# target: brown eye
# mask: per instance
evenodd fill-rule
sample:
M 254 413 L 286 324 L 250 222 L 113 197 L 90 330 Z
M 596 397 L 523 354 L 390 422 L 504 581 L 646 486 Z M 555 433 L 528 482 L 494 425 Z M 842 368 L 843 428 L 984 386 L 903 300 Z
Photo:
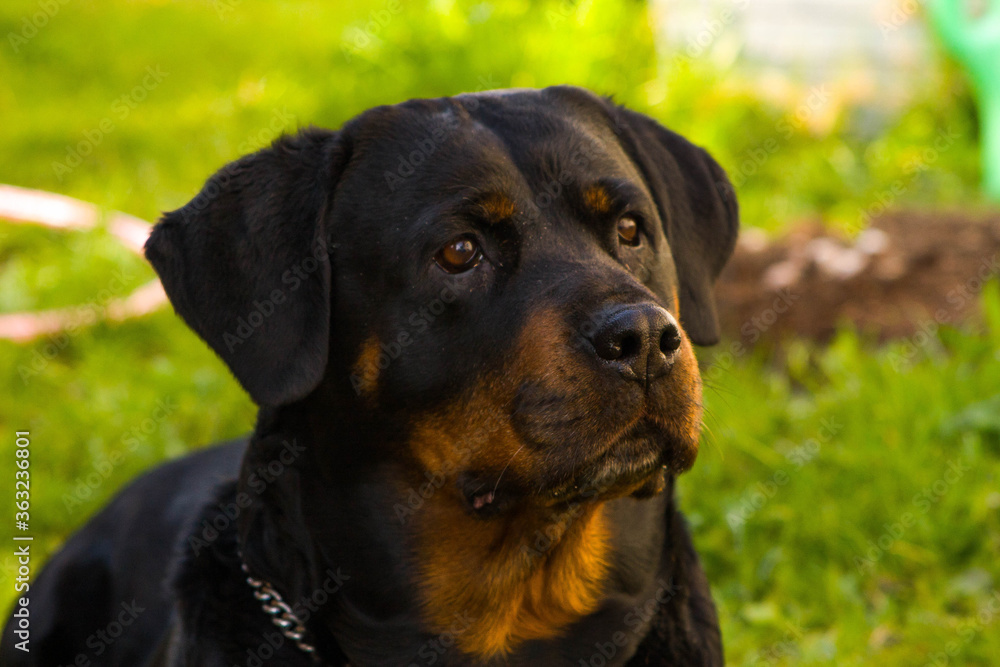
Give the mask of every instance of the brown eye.
M 460 237 L 450 242 L 442 248 L 435 257 L 435 261 L 444 271 L 454 274 L 466 272 L 478 265 L 482 257 L 482 252 L 475 239 L 468 237 Z
M 639 231 L 637 223 L 633 218 L 627 217 L 622 217 L 617 224 L 617 230 L 620 243 L 631 246 L 635 246 L 639 244 Z

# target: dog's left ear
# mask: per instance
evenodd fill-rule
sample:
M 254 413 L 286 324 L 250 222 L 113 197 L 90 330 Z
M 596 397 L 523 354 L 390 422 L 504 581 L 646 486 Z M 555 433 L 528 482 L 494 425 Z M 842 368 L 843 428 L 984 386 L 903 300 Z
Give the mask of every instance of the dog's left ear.
M 656 201 L 678 275 L 681 323 L 691 340 L 697 345 L 712 345 L 719 341 L 720 333 L 713 291 L 715 281 L 733 251 L 738 233 L 738 208 L 734 190 L 724 171 L 708 153 L 646 116 L 615 105 L 611 110 L 615 130 L 625 147 L 642 171 Z
M 327 366 L 331 310 L 331 260 L 326 214 L 348 152 L 339 133 L 310 128 L 294 136 L 282 136 L 271 146 L 226 165 L 208 181 L 198 196 L 181 209 L 166 214 L 155 227 L 146 244 L 145 254 L 156 270 L 177 313 L 221 357 L 258 406 L 275 406 L 301 399 L 319 384 Z

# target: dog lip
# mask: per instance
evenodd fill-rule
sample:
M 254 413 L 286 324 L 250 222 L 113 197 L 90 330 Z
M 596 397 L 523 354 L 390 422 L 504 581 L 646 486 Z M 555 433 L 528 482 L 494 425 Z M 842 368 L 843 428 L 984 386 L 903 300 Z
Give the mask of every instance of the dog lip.
M 564 470 L 557 478 L 550 480 L 520 478 L 509 471 L 505 475 L 497 470 L 470 470 L 460 474 L 457 488 L 469 513 L 478 519 L 488 519 L 501 514 L 515 505 L 523 502 L 554 506 L 583 501 L 608 499 L 629 494 L 647 487 L 662 488 L 662 478 L 657 485 L 657 478 L 679 473 L 687 468 L 684 442 L 644 415 L 627 427 L 609 443 L 578 442 L 578 448 L 591 453 L 587 458 Z M 568 449 L 577 449 L 571 442 L 529 441 L 524 444 L 542 449 L 555 446 Z
M 621 490 L 642 485 L 669 469 L 668 454 L 662 444 L 663 436 L 654 432 L 648 425 L 637 424 L 604 450 L 578 467 L 571 479 L 553 488 L 545 495 L 549 500 L 565 502 L 584 497 L 598 498 L 610 495 L 617 495 Z
M 478 510 L 482 509 L 493 502 L 495 498 L 495 493 L 492 491 L 486 491 L 488 492 L 472 495 L 471 502 L 473 509 Z
M 458 489 L 468 511 L 477 518 L 489 518 L 502 512 L 514 503 L 519 495 L 516 491 L 512 493 L 505 485 L 502 489 L 497 474 L 493 472 L 466 472 L 461 475 L 458 481 Z

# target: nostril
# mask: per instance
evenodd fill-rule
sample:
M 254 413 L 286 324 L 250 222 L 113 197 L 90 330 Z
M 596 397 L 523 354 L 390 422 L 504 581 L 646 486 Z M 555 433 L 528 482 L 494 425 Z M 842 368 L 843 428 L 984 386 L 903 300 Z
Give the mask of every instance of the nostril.
M 638 335 L 630 331 L 620 331 L 608 336 L 602 337 L 595 341 L 595 348 L 601 358 L 610 361 L 626 360 L 638 354 L 641 346 L 641 341 Z
M 641 343 L 639 336 L 632 332 L 626 332 L 621 338 L 619 345 L 620 354 L 615 358 L 622 358 L 627 359 L 637 355 L 640 351 Z
M 679 331 L 674 325 L 668 325 L 661 335 L 659 343 L 660 350 L 665 354 L 669 355 L 677 351 L 681 345 L 681 340 Z
M 622 357 L 622 349 L 620 344 L 614 340 L 608 340 L 606 341 L 595 341 L 595 348 L 600 358 L 610 361 L 614 361 Z

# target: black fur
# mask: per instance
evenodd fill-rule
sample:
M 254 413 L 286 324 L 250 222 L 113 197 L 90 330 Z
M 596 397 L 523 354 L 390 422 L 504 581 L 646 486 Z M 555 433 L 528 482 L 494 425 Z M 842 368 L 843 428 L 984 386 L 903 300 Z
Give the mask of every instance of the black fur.
M 330 286 L 325 209 L 344 159 L 335 132 L 308 130 L 257 153 L 243 157 L 216 173 L 191 203 L 163 217 L 147 243 L 147 256 L 160 275 L 177 313 L 221 356 L 257 403 L 267 405 L 286 403 L 305 395 L 317 385 L 326 367 L 329 332 Z M 272 317 L 256 305 L 271 301 L 274 290 L 294 288 L 294 296 L 281 304 L 280 316 Z M 231 319 L 231 313 L 260 313 L 263 322 L 247 337 Z M 314 271 L 285 275 L 285 271 L 312 256 L 318 264 Z
M 500 91 L 372 108 L 336 132 L 309 129 L 221 169 L 190 204 L 164 216 L 147 243 L 147 253 L 179 315 L 216 351 L 261 409 L 252 438 L 170 463 L 140 478 L 72 538 L 31 585 L 32 653 L 15 651 L 12 624 L 4 632 L 1 665 L 69 665 L 81 655 L 92 665 L 223 665 L 261 664 L 294 666 L 314 664 L 287 642 L 263 649 L 273 630 L 240 573 L 240 558 L 299 609 L 326 665 L 465 665 L 478 663 L 426 628 L 416 587 L 420 568 L 409 530 L 398 514 L 404 491 L 427 482 L 406 446 L 420 417 L 453 402 L 510 359 L 523 326 L 542 309 L 555 310 L 573 332 L 612 304 L 652 303 L 677 313 L 690 341 L 709 345 L 719 337 L 711 287 L 736 242 L 737 210 L 729 181 L 708 154 L 649 119 L 577 88 L 559 87 L 536 91 Z M 709 589 L 673 495 L 672 476 L 665 490 L 647 499 L 620 496 L 606 503 L 615 538 L 606 596 L 597 611 L 571 625 L 556 639 L 526 641 L 493 665 L 722 665 L 722 646 Z M 517 407 L 520 427 L 550 449 L 552 468 L 496 477 L 496 512 L 528 502 L 545 487 L 574 479 L 621 411 L 642 398 L 640 386 L 601 371 L 582 339 L 572 342 L 587 377 L 567 380 L 567 395 L 545 395 L 531 386 Z M 482 266 L 457 277 L 439 270 L 433 263 L 435 249 L 462 234 L 475 234 L 485 248 Z M 509 220 L 489 224 L 469 208 L 479 194 L 497 190 L 509 194 L 518 212 Z M 134 598 L 143 610 L 132 625 L 97 654 L 87 641 Z M 357 378 L 358 358 L 373 335 L 390 359 L 369 388 Z M 614 219 L 625 212 L 640 221 L 643 243 L 634 250 L 619 247 Z M 581 187 L 599 181 L 613 194 L 612 211 L 598 214 L 581 204 Z M 585 411 L 587 427 L 572 426 L 576 406 L 600 400 Z M 480 471 L 463 469 L 458 477 L 467 486 Z M 656 440 L 668 462 L 672 439 Z

